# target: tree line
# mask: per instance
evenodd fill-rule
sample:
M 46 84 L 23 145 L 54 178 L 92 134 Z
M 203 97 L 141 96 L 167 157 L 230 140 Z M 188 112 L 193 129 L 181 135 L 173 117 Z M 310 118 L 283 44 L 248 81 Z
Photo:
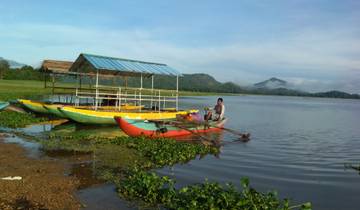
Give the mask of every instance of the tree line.
M 42 80 L 42 74 L 36 69 L 35 69 L 31 66 L 26 65 L 20 68 L 11 68 L 7 60 L 0 60 L 0 80 L 4 79 L 7 80 Z

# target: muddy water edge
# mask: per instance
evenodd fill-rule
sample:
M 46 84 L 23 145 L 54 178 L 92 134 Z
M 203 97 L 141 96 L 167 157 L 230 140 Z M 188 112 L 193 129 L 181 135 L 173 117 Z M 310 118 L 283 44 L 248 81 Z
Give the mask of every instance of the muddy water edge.
M 115 152 L 116 149 L 108 148 L 102 148 L 101 152 L 75 152 L 67 150 L 55 149 L 43 149 L 40 142 L 45 141 L 49 136 L 72 135 L 75 133 L 81 135 L 85 130 L 76 128 L 75 124 L 68 124 L 63 121 L 50 121 L 32 125 L 23 128 L 11 129 L 2 127 L 0 130 L 0 178 L 20 176 L 22 180 L 0 180 L 0 189 L 4 189 L 0 192 L 0 209 L 100 209 L 105 206 L 108 209 L 132 209 L 129 204 L 118 197 L 114 185 L 107 183 L 102 179 L 98 178 L 104 164 L 108 165 L 113 161 L 117 162 L 116 167 L 121 166 L 122 161 L 116 161 L 119 156 L 126 155 L 126 152 L 122 153 L 116 157 Z M 118 135 L 119 129 L 112 129 L 107 127 L 100 130 L 110 135 Z M 92 133 L 99 133 L 99 130 L 93 130 Z M 129 159 L 125 159 L 124 161 L 132 162 Z M 130 153 L 128 158 L 133 158 Z M 115 159 L 110 161 L 110 157 Z
M 0 178 L 19 176 L 22 180 L 0 180 L 0 209 L 79 209 L 81 205 L 79 201 L 75 198 L 75 192 L 79 185 L 79 181 L 77 178 L 63 175 L 66 170 L 65 164 L 59 161 L 48 158 L 36 158 L 27 156 L 26 149 L 19 144 L 6 142 L 7 139 L 15 138 L 17 137 L 4 133 L 0 133 L 0 164 L 1 168 L 0 173 Z

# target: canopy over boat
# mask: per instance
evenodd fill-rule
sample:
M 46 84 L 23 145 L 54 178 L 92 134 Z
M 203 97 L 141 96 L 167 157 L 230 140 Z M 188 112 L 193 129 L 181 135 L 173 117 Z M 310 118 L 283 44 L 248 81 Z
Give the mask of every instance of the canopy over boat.
M 105 56 L 89 54 L 82 53 L 79 56 L 71 67 L 70 66 L 69 72 L 88 73 L 95 73 L 99 72 L 102 74 L 116 75 L 129 76 L 134 76 L 138 77 L 143 76 L 160 75 L 181 76 L 181 73 L 165 64 L 135 60 Z
M 143 136 L 154 138 L 161 137 L 173 137 L 203 133 L 209 132 L 220 131 L 224 125 L 227 119 L 220 121 L 209 121 L 207 125 L 201 124 L 196 125 L 196 124 L 191 127 L 187 127 L 180 124 L 178 127 L 176 122 L 170 123 L 166 123 L 166 121 L 160 125 L 157 122 L 140 120 L 135 120 L 127 119 L 123 117 L 115 117 L 115 119 L 120 128 L 128 135 L 132 137 Z

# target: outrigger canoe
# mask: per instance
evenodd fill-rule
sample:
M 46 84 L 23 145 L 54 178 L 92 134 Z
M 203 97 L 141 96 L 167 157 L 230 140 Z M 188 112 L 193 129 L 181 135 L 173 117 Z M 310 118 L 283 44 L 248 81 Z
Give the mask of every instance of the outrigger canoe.
M 75 107 L 73 106 L 66 105 L 60 104 L 43 104 L 44 108 L 48 110 L 48 112 L 56 116 L 63 118 L 68 118 L 66 114 L 60 110 L 62 108 L 66 106 L 71 107 Z M 125 104 L 121 106 L 122 111 L 123 110 L 133 110 L 141 108 L 145 106 L 136 106 L 128 104 Z M 113 110 L 116 108 L 113 106 L 103 106 L 98 108 L 101 110 Z M 91 106 L 79 106 L 75 108 L 82 109 L 90 109 L 93 107 Z
M 50 114 L 50 112 L 42 105 L 46 104 L 42 102 L 32 101 L 33 100 L 18 99 L 18 102 L 28 109 L 29 110 L 33 112 L 45 114 Z
M 201 124 L 200 123 L 191 127 L 178 126 L 170 121 L 167 124 L 165 120 L 159 126 L 159 123 L 155 121 L 133 120 L 120 117 L 115 117 L 115 119 L 120 128 L 129 136 L 133 137 L 144 136 L 152 138 L 163 137 L 169 138 L 174 137 L 189 135 L 202 133 L 213 132 L 222 130 L 223 127 L 227 119 L 220 121 L 209 121 L 207 125 Z
M 57 104 L 43 104 L 43 106 L 49 113 L 61 118 L 66 118 L 66 117 L 60 110 L 59 112 L 59 108 L 63 107 L 65 105 Z
M 177 115 L 183 115 L 191 113 L 197 113 L 199 110 L 194 110 L 172 111 L 163 111 L 159 112 L 155 111 L 147 111 L 145 110 L 141 112 L 130 111 L 126 110 L 122 111 L 110 111 L 96 110 L 82 109 L 71 107 L 62 107 L 58 109 L 68 118 L 76 122 L 86 124 L 93 124 L 114 125 L 117 123 L 114 119 L 115 116 L 122 117 L 129 119 L 148 120 L 172 119 L 175 119 Z
M 4 109 L 8 106 L 10 105 L 9 102 L 0 101 L 0 111 Z

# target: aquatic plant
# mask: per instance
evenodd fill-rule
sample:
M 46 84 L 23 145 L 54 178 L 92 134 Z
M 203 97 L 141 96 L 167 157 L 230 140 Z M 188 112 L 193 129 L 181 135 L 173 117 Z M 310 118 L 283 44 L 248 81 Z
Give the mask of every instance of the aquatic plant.
M 35 115 L 28 113 L 21 113 L 10 111 L 3 111 L 1 112 L 0 113 L 0 126 L 4 127 L 15 128 L 19 128 L 24 127 L 30 124 L 43 122 L 48 120 L 48 119 L 41 117 L 36 117 Z
M 113 138 L 95 137 L 82 134 L 60 135 L 49 134 L 49 140 L 45 140 L 41 142 L 45 150 L 64 150 L 84 152 L 91 152 L 106 145 L 110 145 L 124 147 L 134 150 L 138 153 L 138 155 L 146 158 L 150 160 L 152 164 L 151 168 L 156 167 L 162 167 L 168 165 L 173 165 L 179 163 L 185 163 L 197 157 L 198 155 L 203 156 L 207 154 L 219 154 L 219 149 L 215 147 L 200 145 L 202 144 L 196 144 L 184 142 L 178 142 L 172 139 L 161 138 L 152 140 L 139 137 L 137 138 L 124 136 Z M 146 168 L 150 167 L 147 163 Z
M 177 189 L 174 187 L 175 181 L 165 176 L 161 177 L 152 172 L 147 172 L 136 167 L 129 171 L 129 172 L 125 178 L 117 183 L 118 193 L 123 197 L 132 200 L 140 200 L 155 206 L 159 205 L 168 209 L 252 209 L 256 209 L 260 210 L 271 209 L 285 210 L 297 208 L 305 210 L 311 210 L 311 204 L 307 203 L 290 207 L 290 202 L 288 199 L 280 200 L 275 192 L 261 193 L 250 187 L 249 180 L 245 178 L 241 180 L 243 191 L 239 191 L 231 184 L 227 184 L 224 186 L 216 182 L 208 182 L 207 180 L 203 183 L 184 187 Z
M 311 209 L 311 204 L 307 203 L 298 205 L 290 205 L 289 199 L 280 199 L 275 192 L 261 193 L 250 187 L 248 179 L 242 179 L 242 190 L 240 191 L 231 184 L 222 185 L 216 182 L 205 181 L 205 182 L 180 188 L 179 190 L 175 186 L 175 180 L 165 176 L 158 176 L 156 173 L 147 171 L 148 169 L 161 167 L 178 163 L 185 163 L 195 158 L 199 155 L 212 154 L 219 154 L 219 148 L 184 142 L 180 142 L 170 139 L 153 139 L 126 137 L 106 138 L 101 137 L 87 136 L 82 133 L 78 134 L 76 132 L 70 135 L 57 135 L 51 134 L 49 140 L 44 141 L 45 148 L 59 149 L 59 148 L 71 151 L 88 151 L 93 152 L 101 164 L 96 165 L 98 169 L 96 175 L 105 180 L 111 181 L 116 184 L 119 195 L 126 199 L 140 201 L 143 205 L 147 205 L 170 209 L 256 209 L 260 210 L 271 209 L 285 210 L 294 209 L 300 209 L 307 210 Z M 134 156 L 121 162 L 119 160 L 132 155 Z M 137 158 L 135 157 L 142 157 L 146 159 Z
M 185 163 L 193 159 L 198 155 L 202 156 L 208 154 L 218 154 L 220 149 L 216 147 L 206 146 L 200 144 L 196 144 L 184 142 L 177 142 L 176 140 L 163 138 L 155 139 L 152 140 L 140 137 L 139 138 L 123 137 L 117 137 L 119 138 L 110 139 L 108 143 L 115 144 L 125 144 L 129 148 L 137 150 L 141 155 L 150 159 L 154 163 L 156 167 L 162 167 L 166 165 L 173 165 L 179 163 Z

